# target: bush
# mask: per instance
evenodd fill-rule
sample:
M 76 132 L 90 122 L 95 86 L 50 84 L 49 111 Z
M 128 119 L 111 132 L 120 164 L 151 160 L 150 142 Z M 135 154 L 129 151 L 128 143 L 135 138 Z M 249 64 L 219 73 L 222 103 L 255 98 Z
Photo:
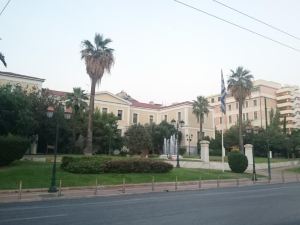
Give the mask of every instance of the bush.
M 71 157 L 65 156 L 67 157 L 63 157 L 61 167 L 62 169 L 72 173 L 88 174 L 92 174 L 103 173 L 104 171 L 103 166 L 105 162 L 111 159 L 112 158 L 104 158 L 95 156 L 89 157 Z
M 171 164 L 165 162 L 146 159 L 131 159 L 127 160 L 121 160 L 109 161 L 105 163 L 104 168 L 104 172 L 119 173 L 152 173 L 150 172 L 159 173 L 165 173 L 171 171 L 173 167 Z
M 222 156 L 222 149 L 209 149 L 209 155 L 212 156 Z
M 185 147 L 180 147 L 179 150 L 179 155 L 183 156 L 187 151 Z
M 230 152 L 228 156 L 228 162 L 229 166 L 233 172 L 238 173 L 242 173 L 246 170 L 248 166 L 248 162 L 247 157 L 239 152 L 233 151 L 235 152 Z
M 15 136 L 10 134 L 6 136 L 0 136 L 0 144 L 1 148 L 0 153 L 0 166 L 7 165 L 16 160 L 21 159 L 29 147 L 30 143 L 29 139 L 19 136 Z

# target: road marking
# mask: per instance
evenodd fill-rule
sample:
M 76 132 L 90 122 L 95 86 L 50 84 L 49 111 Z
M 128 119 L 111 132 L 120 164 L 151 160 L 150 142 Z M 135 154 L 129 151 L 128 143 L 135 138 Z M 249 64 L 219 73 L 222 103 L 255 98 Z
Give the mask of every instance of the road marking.
M 218 192 L 208 193 L 203 193 L 200 192 L 187 195 L 183 194 L 183 192 L 179 193 L 178 191 L 176 195 L 173 195 L 175 192 L 169 192 L 173 194 L 172 195 L 155 197 L 149 197 L 130 199 L 123 199 L 106 202 L 101 201 L 85 203 L 64 204 L 48 206 L 33 206 L 25 207 L 27 206 L 20 207 L 16 207 L 6 208 L 0 209 L 0 212 L 6 211 L 23 210 L 47 209 L 50 208 L 58 208 L 62 207 L 64 208 L 68 207 L 81 206 L 100 205 L 107 206 L 112 206 L 121 203 L 133 203 L 143 201 L 143 202 L 147 201 L 151 201 L 164 200 L 172 198 L 184 198 L 196 196 L 198 197 L 202 197 L 218 195 L 223 195 L 235 193 L 256 193 L 266 191 L 279 190 L 288 189 L 292 189 L 296 188 L 299 189 L 299 185 L 292 185 L 294 186 L 290 186 L 276 187 L 266 188 L 266 186 L 255 186 L 260 188 L 248 190 L 240 190 L 222 191 L 218 190 Z M 245 188 L 250 187 L 254 187 L 252 186 L 245 186 Z M 206 191 L 211 191 L 208 189 L 206 189 Z M 217 190 L 215 189 L 210 189 L 213 190 Z
M 60 217 L 67 216 L 67 214 L 59 214 L 55 215 L 41 216 L 32 217 L 18 218 L 11 219 L 1 220 L 0 219 L 0 223 L 5 222 L 12 222 L 16 221 L 29 220 L 41 219 L 48 218 Z

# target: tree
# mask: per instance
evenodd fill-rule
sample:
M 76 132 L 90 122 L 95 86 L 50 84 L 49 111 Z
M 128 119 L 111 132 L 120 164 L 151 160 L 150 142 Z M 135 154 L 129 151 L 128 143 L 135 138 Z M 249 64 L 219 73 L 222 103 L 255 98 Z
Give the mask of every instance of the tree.
M 114 50 L 106 46 L 113 41 L 110 39 L 106 39 L 101 35 L 96 33 L 94 38 L 94 42 L 95 46 L 88 40 L 84 40 L 82 43 L 83 48 L 81 51 L 81 59 L 85 60 L 87 74 L 88 74 L 91 80 L 90 102 L 89 107 L 88 127 L 87 136 L 87 145 L 84 151 L 84 154 L 92 155 L 93 151 L 93 147 L 92 143 L 93 135 L 93 124 L 94 104 L 95 92 L 96 84 L 101 82 L 104 72 L 110 73 L 111 68 L 114 62 L 114 56 L 113 54 Z
M 71 107 L 74 114 L 81 114 L 84 112 L 88 105 L 86 101 L 88 98 L 86 94 L 83 92 L 86 92 L 79 87 L 75 87 L 74 89 L 73 87 L 73 93 L 68 93 L 67 96 L 66 106 L 69 107 Z
M 251 91 L 253 87 L 253 81 L 252 83 L 253 75 L 251 75 L 249 70 L 247 70 L 240 66 L 235 71 L 231 69 L 231 74 L 228 80 L 228 89 L 239 104 L 239 123 L 238 121 L 239 127 L 239 147 L 241 152 L 243 153 L 244 146 L 243 145 L 243 139 L 242 132 L 243 128 L 242 112 L 243 104 L 246 98 L 247 97 L 251 95 Z
M 198 96 L 196 101 L 195 99 L 193 102 L 193 112 L 196 116 L 199 121 L 200 125 L 200 131 L 199 140 L 202 140 L 203 138 L 203 127 L 204 117 L 205 113 L 207 115 L 209 112 L 208 108 L 209 106 L 208 100 L 204 97 L 202 96 Z
M 130 127 L 129 128 L 125 133 L 125 144 L 129 149 L 130 154 L 139 154 L 143 156 L 144 156 L 148 155 L 149 151 L 152 147 L 151 137 L 147 129 L 144 125 L 139 124 L 135 124 Z
M 3 64 L 6 68 L 7 67 L 6 60 L 5 62 L 5 57 L 0 51 L 0 60 Z

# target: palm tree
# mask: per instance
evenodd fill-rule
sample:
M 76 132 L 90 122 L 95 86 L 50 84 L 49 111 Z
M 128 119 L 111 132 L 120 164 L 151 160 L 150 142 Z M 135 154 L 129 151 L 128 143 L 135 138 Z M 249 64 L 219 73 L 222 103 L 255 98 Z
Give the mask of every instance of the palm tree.
M 5 59 L 5 57 L 0 51 L 0 60 L 6 68 L 7 65 Z
M 243 104 L 246 98 L 247 97 L 251 95 L 251 91 L 253 86 L 252 78 L 253 80 L 253 75 L 251 75 L 249 70 L 247 70 L 240 66 L 235 71 L 231 69 L 231 74 L 227 82 L 228 82 L 228 89 L 231 93 L 232 95 L 239 104 L 239 122 L 238 120 L 239 128 L 239 145 L 241 153 L 243 153 L 243 148 L 244 150 L 243 144 L 242 125 L 243 127 L 242 118 L 242 110 Z
M 203 129 L 204 115 L 209 113 L 209 108 L 208 110 L 209 105 L 208 100 L 203 96 L 198 96 L 196 101 L 195 99 L 193 102 L 193 112 L 196 116 L 197 117 L 200 124 L 200 131 L 199 140 L 202 140 L 203 138 L 203 133 L 202 131 Z
M 81 59 L 85 60 L 87 74 L 88 74 L 91 80 L 90 102 L 89 107 L 88 129 L 87 136 L 87 145 L 85 151 L 84 149 L 84 154 L 90 155 L 93 153 L 92 148 L 92 140 L 93 134 L 92 121 L 94 110 L 94 106 L 95 90 L 96 84 L 101 82 L 104 72 L 110 73 L 111 68 L 114 63 L 114 56 L 113 54 L 114 50 L 106 46 L 113 41 L 110 39 L 106 39 L 101 35 L 96 33 L 94 39 L 94 46 L 89 40 L 85 40 L 82 42 Z
M 86 101 L 88 98 L 86 93 L 83 92 L 86 92 L 79 87 L 75 87 L 74 89 L 73 87 L 73 93 L 68 93 L 67 96 L 66 106 L 69 107 L 71 107 L 74 111 L 75 114 L 80 114 L 86 109 L 88 105 Z

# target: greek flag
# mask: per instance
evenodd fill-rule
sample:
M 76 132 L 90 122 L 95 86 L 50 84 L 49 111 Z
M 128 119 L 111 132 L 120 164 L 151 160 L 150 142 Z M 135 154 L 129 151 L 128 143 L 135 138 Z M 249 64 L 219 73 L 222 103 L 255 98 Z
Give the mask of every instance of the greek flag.
M 221 72 L 221 109 L 222 113 L 226 114 L 226 106 L 225 102 L 226 96 L 226 90 L 224 81 L 222 69 Z

